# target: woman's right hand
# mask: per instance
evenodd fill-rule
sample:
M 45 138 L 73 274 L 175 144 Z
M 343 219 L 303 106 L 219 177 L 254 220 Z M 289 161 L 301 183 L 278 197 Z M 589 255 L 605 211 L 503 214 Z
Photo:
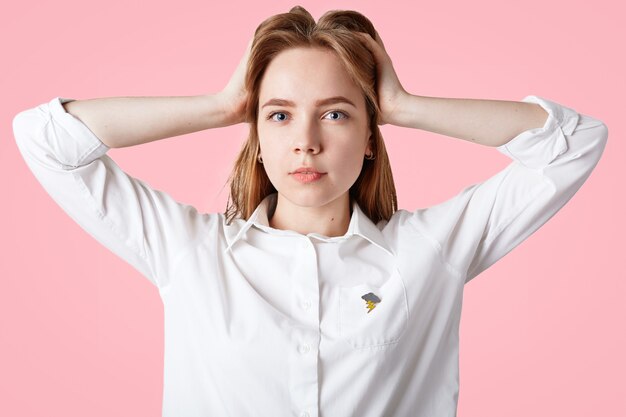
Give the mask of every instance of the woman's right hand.
M 246 104 L 248 97 L 248 93 L 245 89 L 245 79 L 248 61 L 253 40 L 253 37 L 248 44 L 244 54 L 226 86 L 218 95 L 223 103 L 224 108 L 228 125 L 246 122 L 245 117 Z

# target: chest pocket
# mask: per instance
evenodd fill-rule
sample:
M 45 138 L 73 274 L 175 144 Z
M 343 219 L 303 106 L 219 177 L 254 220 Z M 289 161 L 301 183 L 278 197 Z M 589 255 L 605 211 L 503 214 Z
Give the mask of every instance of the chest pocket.
M 372 348 L 385 349 L 390 347 L 397 343 L 407 328 L 409 314 L 406 290 L 398 269 L 394 268 L 386 282 L 379 287 L 368 284 L 362 284 L 347 287 L 339 286 L 338 296 L 339 300 L 339 336 L 356 349 Z

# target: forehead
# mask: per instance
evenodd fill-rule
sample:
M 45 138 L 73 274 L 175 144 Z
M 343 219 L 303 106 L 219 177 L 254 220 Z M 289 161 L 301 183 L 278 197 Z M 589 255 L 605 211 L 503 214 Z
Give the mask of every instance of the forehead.
M 342 95 L 357 101 L 362 94 L 360 89 L 349 76 L 336 53 L 328 49 L 316 47 L 299 47 L 285 50 L 279 53 L 269 64 L 265 71 L 260 88 L 260 100 L 263 101 L 272 98 L 281 98 L 303 103 L 333 96 Z

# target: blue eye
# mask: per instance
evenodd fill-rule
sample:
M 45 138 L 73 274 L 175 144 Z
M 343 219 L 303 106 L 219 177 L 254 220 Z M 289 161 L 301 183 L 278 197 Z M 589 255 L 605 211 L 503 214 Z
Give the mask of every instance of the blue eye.
M 267 120 L 272 119 L 276 121 L 282 121 L 286 120 L 286 113 L 282 112 L 274 112 L 269 114 Z M 285 117 L 278 120 L 272 118 L 276 115 L 281 115 L 285 116 Z
M 340 111 L 332 111 L 328 113 L 328 115 L 335 114 L 343 115 L 343 119 L 347 119 L 349 117 L 346 114 Z M 341 120 L 341 118 L 332 118 L 332 120 Z

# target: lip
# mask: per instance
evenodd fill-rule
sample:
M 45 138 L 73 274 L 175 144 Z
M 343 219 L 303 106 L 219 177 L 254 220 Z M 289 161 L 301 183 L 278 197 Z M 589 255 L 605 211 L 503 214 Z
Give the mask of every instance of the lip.
M 314 168 L 313 167 L 309 167 L 303 166 L 291 172 L 291 174 L 300 173 L 310 173 L 319 174 L 323 174 L 325 173 L 321 173 Z
M 321 179 L 325 174 L 326 173 L 312 172 L 307 172 L 309 173 L 302 171 L 304 172 L 295 172 L 291 174 L 293 178 L 294 178 L 298 181 L 304 183 L 309 183 L 317 181 Z

